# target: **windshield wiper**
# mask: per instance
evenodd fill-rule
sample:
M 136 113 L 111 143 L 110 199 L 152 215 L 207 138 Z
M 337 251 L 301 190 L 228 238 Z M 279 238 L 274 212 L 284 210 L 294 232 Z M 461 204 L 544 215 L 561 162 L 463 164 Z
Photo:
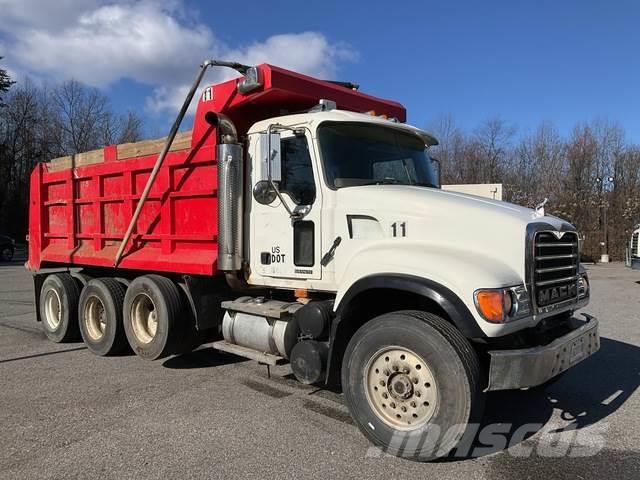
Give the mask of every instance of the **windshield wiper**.
M 401 182 L 395 179 L 391 178 L 385 178 L 383 179 L 379 179 L 368 182 L 362 183 L 363 186 L 370 185 L 385 185 L 400 184 Z
M 419 186 L 431 188 L 438 188 L 437 186 L 431 183 L 427 182 L 417 182 L 410 185 L 415 186 Z
M 406 183 L 400 181 L 392 178 L 386 178 L 384 179 L 380 179 L 360 184 L 364 186 L 367 185 L 397 185 L 414 186 L 418 186 L 432 188 L 439 188 L 433 184 L 428 182 L 424 182 Z

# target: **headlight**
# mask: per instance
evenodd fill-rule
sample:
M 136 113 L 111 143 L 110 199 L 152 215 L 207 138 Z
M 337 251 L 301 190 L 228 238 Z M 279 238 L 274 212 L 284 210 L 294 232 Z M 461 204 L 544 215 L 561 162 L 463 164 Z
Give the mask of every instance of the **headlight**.
M 474 298 L 476 307 L 481 316 L 486 320 L 493 323 L 502 323 L 524 317 L 530 315 L 529 296 L 523 284 L 518 286 L 496 289 L 483 289 L 477 290 L 474 294 Z

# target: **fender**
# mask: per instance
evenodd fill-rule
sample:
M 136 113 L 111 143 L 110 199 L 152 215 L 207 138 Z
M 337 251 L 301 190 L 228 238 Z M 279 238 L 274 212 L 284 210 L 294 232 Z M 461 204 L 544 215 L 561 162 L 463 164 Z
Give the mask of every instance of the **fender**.
M 433 301 L 442 308 L 449 318 L 466 338 L 482 338 L 486 336 L 465 304 L 456 294 L 446 287 L 431 280 L 411 275 L 386 273 L 367 276 L 355 282 L 344 295 L 336 311 L 336 316 L 331 327 L 326 378 L 326 384 L 333 383 L 336 376 L 332 374 L 338 353 L 335 348 L 339 326 L 348 312 L 351 302 L 360 294 L 368 290 L 384 288 L 408 292 L 422 296 Z
M 354 283 L 345 294 L 340 303 L 336 312 L 336 323 L 340 320 L 347 310 L 350 303 L 357 295 L 367 290 L 379 288 L 399 290 L 421 295 L 435 302 L 446 312 L 450 319 L 463 335 L 468 338 L 482 338 L 486 336 L 478 325 L 475 319 L 465 304 L 456 294 L 446 287 L 432 280 L 406 274 L 393 274 L 389 273 L 372 275 L 362 278 Z

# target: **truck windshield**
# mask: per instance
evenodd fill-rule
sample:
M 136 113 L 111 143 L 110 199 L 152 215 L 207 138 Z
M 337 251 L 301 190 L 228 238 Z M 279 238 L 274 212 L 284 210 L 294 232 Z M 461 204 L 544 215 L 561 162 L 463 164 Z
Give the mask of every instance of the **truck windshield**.
M 318 133 L 326 180 L 331 189 L 365 185 L 386 184 L 415 185 L 438 188 L 437 174 L 423 142 L 417 135 L 394 128 L 365 123 L 325 122 L 319 128 Z

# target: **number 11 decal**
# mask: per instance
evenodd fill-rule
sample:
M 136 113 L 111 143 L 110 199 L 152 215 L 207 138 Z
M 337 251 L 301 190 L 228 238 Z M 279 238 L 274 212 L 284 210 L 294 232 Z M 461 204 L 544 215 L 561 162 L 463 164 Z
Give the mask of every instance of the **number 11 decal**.
M 395 222 L 391 225 L 392 231 L 392 236 L 395 237 L 406 237 L 406 222 Z

